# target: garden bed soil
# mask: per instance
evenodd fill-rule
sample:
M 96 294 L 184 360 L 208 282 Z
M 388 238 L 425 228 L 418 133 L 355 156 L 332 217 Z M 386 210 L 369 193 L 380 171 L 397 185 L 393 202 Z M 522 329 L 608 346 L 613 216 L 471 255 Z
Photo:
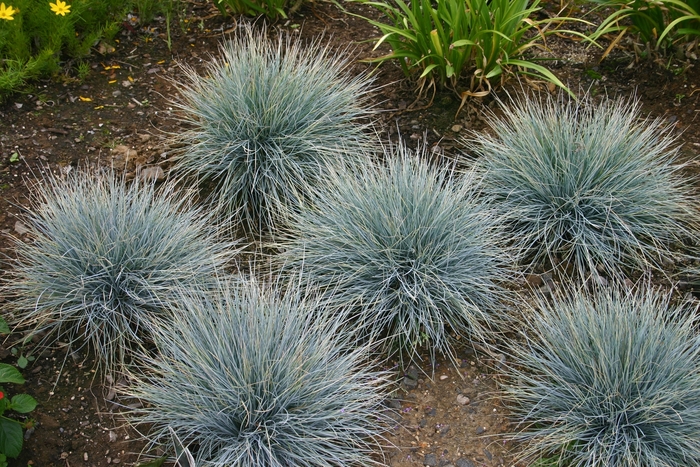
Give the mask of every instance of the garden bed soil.
M 182 130 L 168 99 L 175 98 L 172 81 L 182 78 L 179 62 L 201 67 L 218 48 L 220 42 L 236 31 L 245 18 L 222 18 L 211 4 L 201 0 L 187 0 L 187 14 L 172 31 L 172 47 L 167 47 L 163 18 L 157 18 L 147 32 L 123 30 L 113 48 L 97 47 L 89 61 L 92 72 L 81 82 L 67 74 L 55 80 L 37 83 L 26 93 L 14 95 L 0 106 L 0 258 L 2 269 L 7 270 L 13 251 L 10 236 L 26 241 L 26 228 L 22 221 L 22 206 L 27 205 L 32 183 L 45 172 L 69 171 L 88 162 L 109 165 L 133 175 L 146 170 L 158 177 L 167 174 L 170 149 L 165 135 Z M 513 430 L 498 398 L 497 384 L 504 356 L 472 351 L 469 346 L 459 350 L 458 366 L 441 360 L 432 372 L 427 366 L 396 375 L 399 387 L 388 405 L 396 410 L 396 423 L 388 436 L 384 462 L 395 467 L 428 465 L 466 467 L 526 465 L 518 460 L 516 446 L 506 442 L 503 434 Z M 119 401 L 114 389 L 127 381 L 106 382 L 94 372 L 92 356 L 76 352 L 69 355 L 60 347 L 41 351 L 33 341 L 21 346 L 16 332 L 0 348 L 2 361 L 14 364 L 18 359 L 10 350 L 35 357 L 23 371 L 28 382 L 22 387 L 7 386 L 9 393 L 28 392 L 40 402 L 34 414 L 35 427 L 27 433 L 24 449 L 19 459 L 10 461 L 10 466 L 66 467 L 138 464 L 144 444 L 135 431 L 124 426 L 120 413 L 130 401 Z M 636 61 L 633 53 L 619 49 L 599 64 L 600 49 L 550 35 L 550 68 L 579 95 L 638 97 L 644 115 L 663 119 L 673 127 L 683 156 L 695 174 L 693 158 L 700 152 L 700 69 L 697 61 L 664 58 Z M 410 141 L 424 140 L 435 151 L 451 157 L 459 154 L 459 138 L 473 132 L 488 131 L 486 118 L 490 111 L 499 112 L 495 95 L 469 101 L 456 117 L 460 101 L 452 92 L 438 92 L 429 106 L 429 95 L 416 102 L 415 84 L 405 80 L 397 64 L 388 63 L 375 70 L 373 65 L 355 61 L 352 72 L 374 73 L 376 89 L 373 99 L 378 133 L 385 139 L 399 135 Z M 377 30 L 331 3 L 311 2 L 289 20 L 267 26 L 271 34 L 283 30 L 309 39 L 323 33 L 333 49 L 344 51 L 349 44 L 353 60 L 377 56 L 387 51 L 372 51 L 372 43 L 362 41 L 379 35 Z M 502 100 L 531 88 L 532 83 L 511 79 L 495 94 Z M 368 7 L 350 3 L 347 8 L 358 15 L 377 16 Z M 538 286 L 541 281 L 531 275 L 530 285 Z M 559 5 L 545 4 L 553 13 Z M 540 85 L 542 92 L 551 92 L 546 85 Z

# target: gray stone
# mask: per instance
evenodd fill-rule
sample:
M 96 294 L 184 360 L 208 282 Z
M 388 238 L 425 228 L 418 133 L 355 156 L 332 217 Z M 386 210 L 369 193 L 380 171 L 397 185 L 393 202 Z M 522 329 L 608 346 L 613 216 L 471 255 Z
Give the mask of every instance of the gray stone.
M 410 365 L 406 370 L 405 376 L 408 378 L 412 379 L 417 381 L 419 378 L 419 372 L 418 368 L 414 365 Z
M 460 458 L 455 461 L 455 467 L 475 467 L 474 463 L 472 461 L 465 458 Z
M 401 406 L 401 401 L 397 399 L 391 399 L 387 402 L 387 406 L 392 409 L 397 409 L 395 410 L 401 409 L 402 405 Z
M 146 182 L 161 181 L 165 179 L 165 173 L 161 166 L 156 165 L 154 166 L 146 167 L 141 169 L 140 174 L 141 179 Z
M 410 389 L 414 389 L 416 388 L 418 384 L 417 380 L 415 380 L 407 376 L 403 378 L 402 384 L 404 388 L 410 390 Z
M 529 274 L 525 276 L 525 280 L 528 285 L 534 288 L 537 288 L 542 286 L 543 285 L 543 281 L 541 276 L 537 274 Z
M 424 458 L 424 465 L 426 466 L 433 467 L 437 467 L 438 464 L 436 455 L 431 453 L 432 454 L 426 454 Z
M 460 394 L 457 397 L 457 403 L 461 405 L 466 405 L 470 403 L 470 398 L 464 395 Z
M 20 221 L 16 221 L 14 226 L 14 230 L 20 235 L 23 235 L 30 232 L 30 229 L 21 222 Z

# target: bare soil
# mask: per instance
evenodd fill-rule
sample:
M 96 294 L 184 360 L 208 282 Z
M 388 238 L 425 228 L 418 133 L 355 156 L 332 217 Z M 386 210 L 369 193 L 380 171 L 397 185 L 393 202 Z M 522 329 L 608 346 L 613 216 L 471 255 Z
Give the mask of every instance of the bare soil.
M 212 4 L 202 0 L 187 0 L 187 15 L 172 30 L 172 46 L 168 49 L 163 18 L 158 18 L 147 28 L 124 28 L 113 51 L 96 50 L 90 59 L 91 73 L 81 82 L 68 74 L 51 81 L 38 83 L 26 93 L 16 95 L 0 106 L 0 268 L 7 269 L 13 254 L 10 237 L 27 238 L 20 211 L 27 202 L 31 181 L 44 172 L 67 170 L 90 161 L 110 165 L 132 174 L 145 169 L 168 171 L 169 148 L 164 134 L 180 129 L 169 102 L 175 92 L 171 81 L 180 78 L 179 62 L 199 66 L 218 50 L 219 43 L 235 31 L 244 18 L 222 18 Z M 387 440 L 394 446 L 385 449 L 386 463 L 394 467 L 421 466 L 487 467 L 520 465 L 516 447 L 505 441 L 503 434 L 512 430 L 498 397 L 497 385 L 504 356 L 475 352 L 468 347 L 460 351 L 459 368 L 443 360 L 434 368 L 412 368 L 396 376 L 399 388 L 389 405 L 396 410 L 396 424 Z M 16 332 L 0 348 L 2 362 L 17 363 L 11 349 L 36 358 L 23 370 L 28 382 L 22 387 L 10 387 L 11 393 L 28 392 L 40 402 L 32 416 L 37 424 L 28 432 L 21 458 L 9 461 L 11 466 L 72 467 L 138 464 L 144 443 L 134 431 L 124 427 L 119 412 L 123 410 L 115 396 L 114 386 L 125 382 L 105 382 L 94 372 L 91 355 L 70 354 L 61 348 L 41 350 L 33 341 L 21 346 Z M 573 91 L 599 96 L 639 97 L 644 115 L 664 119 L 674 127 L 683 156 L 690 160 L 700 153 L 700 71 L 697 60 L 662 57 L 637 61 L 629 42 L 599 63 L 601 51 L 570 39 L 550 37 L 549 66 Z M 435 150 L 452 157 L 459 152 L 459 137 L 472 132 L 489 131 L 484 117 L 491 111 L 499 112 L 495 96 L 471 100 L 456 117 L 460 101 L 453 92 L 438 92 L 429 106 L 430 95 L 416 101 L 415 83 L 406 80 L 397 65 L 388 63 L 375 70 L 377 127 L 383 137 L 423 140 Z M 379 33 L 364 21 L 345 12 L 332 3 L 310 3 L 289 20 L 267 26 L 271 34 L 282 30 L 311 39 L 321 34 L 340 52 L 350 45 L 356 59 L 372 57 L 387 51 L 373 51 L 370 39 Z M 534 84 L 513 79 L 496 93 L 502 100 L 528 89 Z M 353 13 L 376 17 L 377 13 L 359 4 L 344 5 Z M 370 72 L 375 67 L 357 61 L 352 72 Z M 559 4 L 544 3 L 544 13 L 558 11 Z M 573 13 L 580 16 L 587 12 L 577 8 Z M 551 92 L 544 84 L 541 91 Z

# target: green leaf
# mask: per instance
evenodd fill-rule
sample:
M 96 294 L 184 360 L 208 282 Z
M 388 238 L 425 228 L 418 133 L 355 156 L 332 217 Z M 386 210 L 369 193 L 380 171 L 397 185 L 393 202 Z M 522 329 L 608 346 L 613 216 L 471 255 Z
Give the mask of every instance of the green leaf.
M 450 47 L 458 47 L 470 45 L 473 46 L 477 44 L 474 41 L 466 39 L 461 39 L 463 40 L 458 40 L 452 43 Z
M 0 334 L 9 334 L 10 332 L 9 326 L 4 318 L 0 317 Z
M 19 370 L 13 366 L 8 364 L 0 363 L 0 383 L 7 383 L 24 384 L 25 380 Z
M 435 64 L 431 64 L 429 65 L 428 65 L 420 76 L 420 78 L 422 78 L 430 74 L 431 71 L 439 65 Z
M 577 99 L 576 95 L 557 78 L 552 72 L 540 65 L 528 61 L 511 59 L 505 62 L 504 64 L 523 67 L 523 68 L 535 70 L 538 74 L 532 73 L 532 74 L 553 83 L 562 89 L 575 99 Z
M 22 355 L 18 358 L 17 363 L 17 364 L 21 369 L 25 369 L 28 364 L 28 359 L 23 355 Z
M 196 467 L 194 459 L 191 453 L 188 448 L 184 445 L 175 432 L 171 426 L 169 429 L 174 445 L 176 457 L 176 461 L 175 465 L 178 467 Z
M 486 79 L 490 79 L 500 75 L 502 73 L 502 69 L 500 65 L 496 63 L 491 70 L 487 73 L 485 77 Z
M 13 152 L 15 153 L 12 153 L 9 159 L 9 162 L 14 163 L 19 161 L 19 156 L 18 152 Z
M 168 457 L 161 457 L 151 461 L 139 464 L 135 467 L 161 467 L 164 463 L 167 458 Z
M 0 467 L 8 467 L 7 458 L 5 454 L 0 453 Z
M 20 394 L 12 397 L 10 405 L 10 409 L 11 409 L 19 413 L 26 413 L 30 412 L 35 409 L 37 405 L 37 401 L 31 396 L 27 394 Z
M 8 458 L 17 458 L 21 451 L 23 443 L 23 435 L 21 425 L 16 421 L 4 417 L 0 417 L 0 452 L 4 452 Z

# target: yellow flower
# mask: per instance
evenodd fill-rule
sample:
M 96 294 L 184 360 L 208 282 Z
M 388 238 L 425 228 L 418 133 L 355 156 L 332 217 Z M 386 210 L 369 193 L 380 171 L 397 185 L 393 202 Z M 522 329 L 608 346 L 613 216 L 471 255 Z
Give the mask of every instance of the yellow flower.
M 71 6 L 60 0 L 56 0 L 56 3 L 50 3 L 51 11 L 52 11 L 57 15 L 65 16 L 68 12 L 69 14 Z
M 4 3 L 0 3 L 0 19 L 2 19 L 10 21 L 14 19 L 13 16 L 14 14 L 18 13 L 19 10 L 15 9 L 10 5 L 11 6 L 6 7 Z

